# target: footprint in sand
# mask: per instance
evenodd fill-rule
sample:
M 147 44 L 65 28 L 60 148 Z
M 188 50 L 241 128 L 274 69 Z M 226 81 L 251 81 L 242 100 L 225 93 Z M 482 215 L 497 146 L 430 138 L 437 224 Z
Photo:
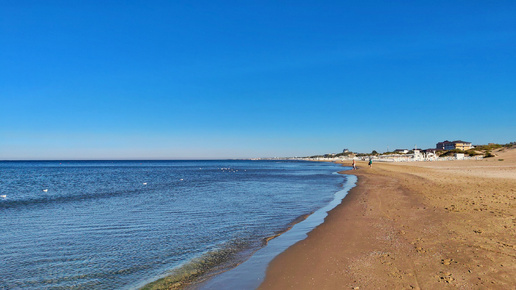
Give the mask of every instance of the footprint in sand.
M 450 258 L 446 259 L 441 259 L 441 264 L 445 265 L 449 265 L 453 263 L 457 263 L 458 262 L 452 259 L 453 258 Z

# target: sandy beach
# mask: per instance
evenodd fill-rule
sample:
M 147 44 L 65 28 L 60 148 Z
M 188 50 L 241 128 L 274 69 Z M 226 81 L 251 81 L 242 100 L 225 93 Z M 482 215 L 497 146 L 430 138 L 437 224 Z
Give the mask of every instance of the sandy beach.
M 358 185 L 352 190 L 340 205 L 330 212 L 324 223 L 312 231 L 306 239 L 294 245 L 273 260 L 268 268 L 265 280 L 259 289 L 434 289 L 449 288 L 472 289 L 516 289 L 516 148 L 496 153 L 497 157 L 481 160 L 398 163 L 375 163 L 370 169 L 365 162 L 358 162 L 358 170 L 341 173 L 358 175 Z

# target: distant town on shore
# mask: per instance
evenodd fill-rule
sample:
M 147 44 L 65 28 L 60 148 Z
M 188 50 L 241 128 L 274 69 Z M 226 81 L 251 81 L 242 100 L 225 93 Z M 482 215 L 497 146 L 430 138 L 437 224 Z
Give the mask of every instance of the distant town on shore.
M 471 142 L 459 140 L 451 141 L 446 140 L 436 143 L 435 148 L 421 149 L 416 146 L 412 149 L 396 149 L 392 151 L 388 151 L 381 153 L 375 150 L 369 153 L 365 153 L 353 152 L 348 149 L 344 149 L 341 153 L 330 153 L 303 157 L 273 158 L 256 158 L 259 159 L 271 159 L 304 160 L 321 161 L 358 160 L 367 160 L 371 159 L 379 161 L 390 162 L 428 161 L 451 160 L 456 160 L 479 159 L 495 157 L 495 151 L 503 150 L 505 148 L 511 148 L 516 146 L 516 142 L 511 142 L 504 144 L 490 143 L 486 145 L 473 145 Z

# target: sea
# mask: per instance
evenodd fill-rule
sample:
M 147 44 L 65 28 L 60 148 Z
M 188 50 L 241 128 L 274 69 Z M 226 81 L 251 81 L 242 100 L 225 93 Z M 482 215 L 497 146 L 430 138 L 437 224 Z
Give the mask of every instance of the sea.
M 335 174 L 344 168 L 339 165 L 325 162 L 262 160 L 223 160 L 187 161 L 0 161 L 0 289 L 132 289 L 156 287 L 160 283 L 176 286 L 202 281 L 207 289 L 221 285 L 229 289 L 237 285 L 233 278 L 219 278 L 239 270 L 246 264 L 252 268 L 233 277 L 243 282 L 246 275 L 255 282 L 242 287 L 254 289 L 263 277 L 266 265 L 274 256 L 299 239 L 324 219 L 325 213 L 341 201 L 354 181 L 351 176 Z M 287 233 L 296 233 L 296 239 L 272 247 L 273 242 L 288 237 Z M 249 265 L 254 256 L 267 257 Z

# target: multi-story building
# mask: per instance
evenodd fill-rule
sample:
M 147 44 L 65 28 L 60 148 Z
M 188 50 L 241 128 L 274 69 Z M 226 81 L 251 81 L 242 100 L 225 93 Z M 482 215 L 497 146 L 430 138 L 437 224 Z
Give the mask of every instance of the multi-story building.
M 445 150 L 455 150 L 453 149 L 468 150 L 473 148 L 473 147 L 471 142 L 461 141 L 462 140 L 451 141 L 445 140 L 445 141 L 437 143 L 436 145 L 436 149 Z

